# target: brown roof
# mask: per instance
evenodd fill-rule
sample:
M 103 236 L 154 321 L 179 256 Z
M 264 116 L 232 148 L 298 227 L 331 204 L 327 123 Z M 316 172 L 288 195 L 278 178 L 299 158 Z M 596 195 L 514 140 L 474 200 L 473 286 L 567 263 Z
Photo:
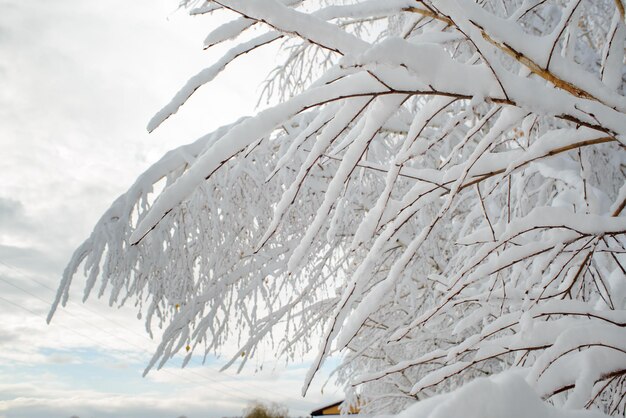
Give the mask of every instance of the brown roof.
M 336 415 L 340 415 L 340 407 L 343 402 L 343 400 L 323 407 L 319 409 L 315 410 L 311 412 L 311 416 L 317 416 Z M 348 412 L 348 414 L 359 414 L 359 408 L 352 406 Z

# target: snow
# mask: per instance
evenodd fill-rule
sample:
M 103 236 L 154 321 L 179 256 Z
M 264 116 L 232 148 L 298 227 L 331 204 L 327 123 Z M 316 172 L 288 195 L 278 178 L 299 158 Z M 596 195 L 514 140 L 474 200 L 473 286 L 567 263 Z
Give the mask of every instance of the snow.
M 261 46 L 272 42 L 283 37 L 275 32 L 270 32 L 259 36 L 247 42 L 242 43 L 230 49 L 220 60 L 210 67 L 204 69 L 189 80 L 183 88 L 173 97 L 169 103 L 152 117 L 147 126 L 147 130 L 151 132 L 164 122 L 168 118 L 177 112 L 180 107 L 188 100 L 195 91 L 203 85 L 211 81 L 224 70 L 229 63 L 239 56 L 255 49 Z
M 229 8 L 235 9 L 245 15 L 266 23 L 273 27 L 280 27 L 283 32 L 296 34 L 317 44 L 328 46 L 333 50 L 344 54 L 349 51 L 366 49 L 368 43 L 344 31 L 314 15 L 306 14 L 287 7 L 274 0 L 260 0 L 253 2 L 242 0 L 224 0 L 219 3 Z
M 408 97 L 404 95 L 383 96 L 372 104 L 372 110 L 357 138 L 350 144 L 334 177 L 329 184 L 322 204 L 319 208 L 313 221 L 307 230 L 299 245 L 294 249 L 288 264 L 289 271 L 294 272 L 308 250 L 313 239 L 325 221 L 332 207 L 338 198 L 358 162 L 361 158 L 370 142 L 385 120 L 392 116 Z
M 351 95 L 357 87 L 360 93 L 364 84 L 371 85 L 371 93 L 376 93 L 381 90 L 368 77 L 360 84 L 354 79 L 363 79 L 364 75 L 360 74 L 340 80 L 330 85 L 319 87 L 294 98 L 273 108 L 268 109 L 234 127 L 217 142 L 201 155 L 193 166 L 171 186 L 165 189 L 146 216 L 139 224 L 130 238 L 132 244 L 136 244 L 164 217 L 176 206 L 182 202 L 193 190 L 225 162 L 259 138 L 268 134 L 278 125 L 309 107 L 332 100 L 339 95 Z
M 478 378 L 463 387 L 449 393 L 435 396 L 416 403 L 395 417 L 400 418 L 446 418 L 455 417 L 476 418 L 500 418 L 504 417 L 513 418 L 602 418 L 607 416 L 597 411 L 566 411 L 547 405 L 516 371 L 512 371 L 489 378 Z
M 329 113 L 325 112 L 322 115 L 323 121 L 330 121 L 320 134 L 290 187 L 283 194 L 280 201 L 275 207 L 273 219 L 265 234 L 261 239 L 261 244 L 267 241 L 277 228 L 286 211 L 295 198 L 302 182 L 312 167 L 331 144 L 344 129 L 346 123 L 355 118 L 370 102 L 370 98 L 357 98 L 347 102 L 335 115 L 331 113 L 336 108 L 332 106 L 328 109 Z M 274 172 L 282 167 L 293 155 L 299 143 L 300 143 L 310 135 L 309 130 L 305 130 L 301 136 L 295 141 L 287 152 L 286 156 L 280 159 Z M 322 127 L 323 122 L 316 127 Z M 315 127 L 315 124 L 311 124 L 310 127 Z

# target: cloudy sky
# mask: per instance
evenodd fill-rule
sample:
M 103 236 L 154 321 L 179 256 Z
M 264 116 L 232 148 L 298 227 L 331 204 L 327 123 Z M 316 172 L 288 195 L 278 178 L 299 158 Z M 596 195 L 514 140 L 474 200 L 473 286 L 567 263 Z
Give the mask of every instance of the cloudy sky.
M 292 416 L 304 415 L 324 403 L 341 399 L 341 393 L 330 383 L 321 395 L 322 377 L 305 400 L 298 397 L 306 365 L 271 365 L 260 372 L 245 369 L 241 375 L 217 372 L 222 360 L 213 358 L 204 367 L 196 360 L 185 370 L 179 369 L 180 357 L 163 370 L 140 376 L 157 342 L 148 339 L 133 309 L 108 308 L 103 301 L 80 302 L 80 285 L 76 286 L 69 307 L 60 311 L 49 327 L 44 320 L 65 263 L 109 204 L 132 183 L 133 179 L 166 151 L 253 111 L 264 75 L 273 59 L 273 51 L 246 58 L 204 89 L 188 105 L 150 136 L 144 131 L 147 121 L 191 75 L 213 62 L 221 51 L 202 51 L 201 42 L 212 27 L 206 19 L 188 17 L 184 11 L 176 11 L 177 0 L 0 0 L 0 418 L 138 417 L 169 418 L 208 418 L 237 415 L 253 399 L 286 403 Z

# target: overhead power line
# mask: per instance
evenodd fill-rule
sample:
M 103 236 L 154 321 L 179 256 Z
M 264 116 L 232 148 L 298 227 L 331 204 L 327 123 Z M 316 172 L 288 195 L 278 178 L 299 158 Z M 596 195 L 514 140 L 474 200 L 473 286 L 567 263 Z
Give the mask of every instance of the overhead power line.
M 192 369 L 188 368 L 187 372 L 211 382 L 225 386 L 232 390 L 247 393 L 251 398 L 246 398 L 235 396 L 239 399 L 247 401 L 259 398 L 258 390 L 272 395 L 281 399 L 311 406 L 318 406 L 317 404 L 303 398 L 295 398 L 276 391 L 247 382 L 214 369 L 192 358 L 189 362 L 198 366 L 202 366 L 202 370 L 219 375 L 221 377 L 228 377 L 230 381 L 243 386 L 248 390 L 244 390 L 240 387 L 235 387 L 220 379 L 213 378 L 199 373 Z M 117 327 L 125 330 L 153 344 L 156 342 L 144 334 L 141 334 L 83 305 L 70 301 L 70 304 L 84 310 L 113 324 Z M 17 266 L 10 265 L 4 261 L 0 261 L 1 264 L 23 277 L 52 292 L 56 292 L 56 290 L 45 284 L 37 280 L 30 274 L 25 272 Z M 4 278 L 0 277 L 1 281 L 50 306 L 51 302 L 9 281 Z M 65 314 L 80 321 L 89 326 L 114 338 L 120 337 L 92 324 L 83 318 L 73 314 L 65 309 Z M 138 349 L 139 351 L 151 356 L 152 354 L 144 348 L 128 341 L 123 342 Z M 16 305 L 29 312 L 35 315 L 40 316 L 32 311 L 15 303 L 11 302 L 12 305 Z M 67 327 L 60 325 L 62 328 L 67 329 L 77 334 L 82 335 Z M 172 374 L 168 369 L 160 369 L 163 371 Z M 83 336 L 92 341 L 96 340 L 87 336 Z M 176 353 L 177 356 L 182 357 L 181 353 Z M 102 346 L 102 343 L 97 342 L 98 346 Z M 114 348 L 111 348 L 116 351 L 120 351 Z M 230 396 L 233 393 L 228 392 Z

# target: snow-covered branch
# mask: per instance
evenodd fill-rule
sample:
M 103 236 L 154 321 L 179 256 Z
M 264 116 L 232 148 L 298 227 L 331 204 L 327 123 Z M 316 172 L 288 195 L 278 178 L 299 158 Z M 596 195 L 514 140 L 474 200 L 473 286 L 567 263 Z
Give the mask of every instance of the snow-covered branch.
M 557 407 L 598 409 L 618 417 L 626 408 L 626 221 L 622 213 L 626 203 L 626 104 L 624 74 L 624 4 L 616 0 L 514 0 L 510 1 L 432 0 L 354 1 L 218 0 L 210 2 L 182 1 L 201 19 L 228 12 L 235 18 L 207 35 L 205 48 L 227 41 L 235 43 L 219 62 L 195 75 L 149 124 L 151 131 L 175 113 L 191 96 L 238 57 L 281 39 L 282 61 L 271 74 L 264 91 L 277 97 L 280 103 L 169 153 L 153 166 L 106 212 L 68 265 L 52 312 L 67 300 L 70 283 L 82 264 L 88 277 L 85 299 L 99 282 L 99 296 L 109 291 L 110 304 L 136 302 L 149 331 L 155 318 L 166 330 L 148 369 L 161 366 L 179 350 L 212 352 L 237 339 L 240 348 L 225 366 L 243 366 L 268 340 L 287 359 L 317 348 L 317 356 L 304 383 L 305 392 L 323 361 L 338 351 L 344 356 L 338 372 L 353 403 L 359 398 L 365 411 L 395 414 L 415 402 L 452 389 L 478 377 L 516 370 L 539 396 Z

